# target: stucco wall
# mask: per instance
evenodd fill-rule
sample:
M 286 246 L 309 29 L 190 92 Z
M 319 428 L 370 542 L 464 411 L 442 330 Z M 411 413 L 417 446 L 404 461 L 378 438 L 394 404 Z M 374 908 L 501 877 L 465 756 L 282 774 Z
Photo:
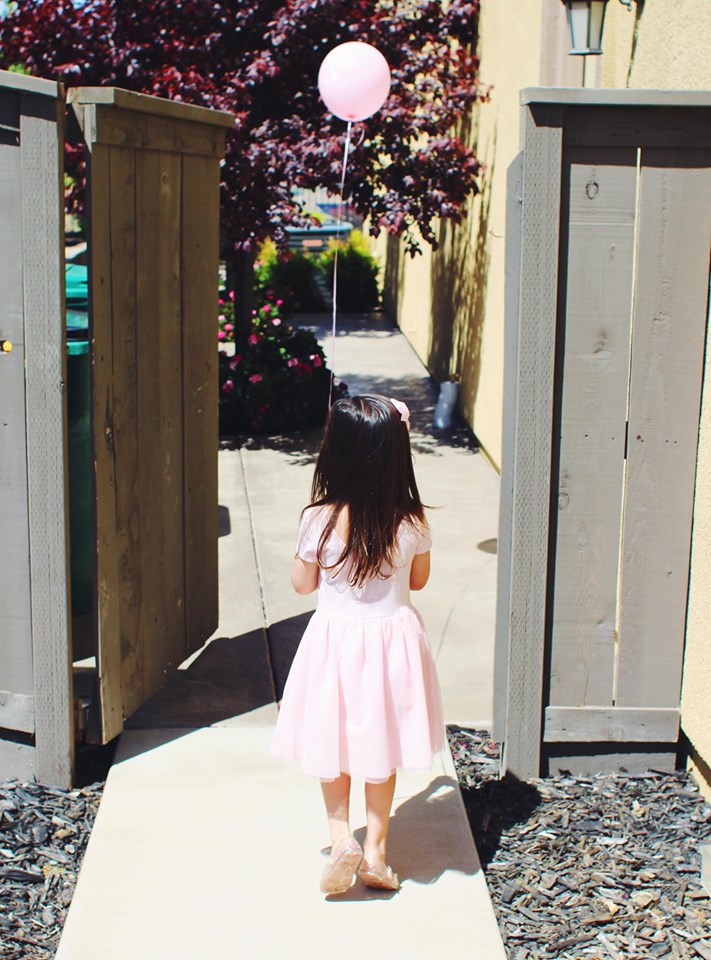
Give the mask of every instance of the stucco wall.
M 682 726 L 696 754 L 711 766 L 711 388 L 707 377 L 703 396 L 697 468 L 697 478 L 692 545 L 691 572 L 682 694 Z M 711 800 L 711 783 L 707 783 L 706 789 Z M 707 343 L 707 359 L 711 345 Z
M 411 259 L 391 243 L 386 300 L 404 332 L 437 380 L 457 373 L 462 380 L 461 408 L 493 462 L 500 463 L 503 356 L 503 307 L 506 168 L 518 151 L 519 88 L 540 82 L 541 0 L 527 0 L 516 5 L 516 16 L 512 18 L 510 5 L 483 0 L 479 34 L 480 79 L 491 88 L 490 101 L 477 106 L 469 129 L 463 132 L 474 145 L 484 168 L 480 180 L 483 192 L 469 203 L 468 217 L 459 229 L 443 222 L 440 226 L 441 250 Z

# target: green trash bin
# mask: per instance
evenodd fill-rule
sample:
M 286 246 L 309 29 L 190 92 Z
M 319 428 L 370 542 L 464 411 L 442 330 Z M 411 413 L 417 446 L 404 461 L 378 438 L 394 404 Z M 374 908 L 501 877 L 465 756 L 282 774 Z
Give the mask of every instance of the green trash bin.
M 68 456 L 69 462 L 69 510 L 71 553 L 71 594 L 73 616 L 80 616 L 91 611 L 93 607 L 94 548 L 92 510 L 92 469 L 90 423 L 90 376 L 88 330 L 87 268 L 74 264 L 67 264 L 66 283 L 67 309 L 66 315 L 67 353 Z

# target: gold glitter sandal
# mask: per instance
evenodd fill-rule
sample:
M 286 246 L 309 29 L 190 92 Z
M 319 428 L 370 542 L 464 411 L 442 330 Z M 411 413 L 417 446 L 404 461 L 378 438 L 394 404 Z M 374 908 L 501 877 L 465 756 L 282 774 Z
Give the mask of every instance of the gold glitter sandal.
M 375 889 L 388 890 L 394 891 L 399 889 L 400 885 L 398 877 L 392 870 L 392 868 L 382 863 L 370 864 L 364 859 L 359 871 L 359 875 L 367 887 Z
M 320 883 L 320 890 L 326 894 L 341 894 L 350 888 L 363 857 L 363 851 L 357 840 L 352 836 L 342 838 L 332 849 L 331 857 L 323 872 Z

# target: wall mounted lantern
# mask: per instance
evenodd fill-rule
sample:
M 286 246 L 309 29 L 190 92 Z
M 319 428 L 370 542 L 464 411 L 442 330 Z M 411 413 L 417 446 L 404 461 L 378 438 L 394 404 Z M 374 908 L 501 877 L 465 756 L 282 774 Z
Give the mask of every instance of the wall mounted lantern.
M 602 53 L 601 43 L 606 7 L 608 0 L 563 0 L 566 7 L 569 27 L 571 47 L 568 54 L 575 55 L 598 55 Z
M 561 0 L 566 7 L 569 27 L 571 46 L 568 54 L 575 55 L 598 55 L 602 53 L 602 36 L 606 7 L 608 0 Z M 633 2 L 639 3 L 641 0 L 618 0 L 631 11 Z

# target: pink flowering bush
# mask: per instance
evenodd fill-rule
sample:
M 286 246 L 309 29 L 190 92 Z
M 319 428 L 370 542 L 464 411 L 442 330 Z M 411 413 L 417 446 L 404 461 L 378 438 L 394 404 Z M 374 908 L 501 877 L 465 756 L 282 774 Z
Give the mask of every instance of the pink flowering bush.
M 247 338 L 244 352 L 231 355 L 224 349 L 219 349 L 219 401 L 220 435 L 226 436 L 280 433 L 317 426 L 324 422 L 327 412 L 330 376 L 322 349 L 312 331 L 292 326 L 283 315 L 284 300 L 271 290 L 264 295 L 258 308 L 253 311 L 252 328 Z M 231 293 L 220 297 L 218 338 L 221 343 L 234 342 L 234 302 Z M 334 397 L 344 395 L 345 385 L 335 384 Z

